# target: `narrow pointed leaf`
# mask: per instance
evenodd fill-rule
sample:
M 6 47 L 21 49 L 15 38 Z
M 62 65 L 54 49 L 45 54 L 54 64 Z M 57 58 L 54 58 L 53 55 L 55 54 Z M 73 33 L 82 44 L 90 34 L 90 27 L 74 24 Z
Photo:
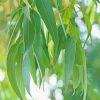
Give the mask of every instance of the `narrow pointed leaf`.
M 25 98 L 25 90 L 24 81 L 22 75 L 22 66 L 23 54 L 24 48 L 23 50 L 23 45 L 22 42 L 19 46 L 18 51 L 16 56 L 16 60 L 15 71 L 16 81 L 20 92 L 23 98 L 24 100 Z
M 23 99 L 24 96 L 22 95 L 19 89 L 19 85 L 16 79 L 16 75 L 15 70 L 16 72 L 15 67 L 19 67 L 17 66 L 16 65 L 16 57 L 18 53 L 19 45 L 19 40 L 15 43 L 17 44 L 12 45 L 10 49 L 9 50 L 7 58 L 7 71 L 9 80 L 12 86 L 12 87 L 18 96 L 19 98 Z M 24 94 L 24 91 L 23 92 Z
M 89 37 L 90 37 L 91 41 L 92 39 L 91 33 L 92 27 L 92 26 L 88 15 L 84 13 L 83 14 L 84 18 L 88 32 L 88 34 L 84 44 L 84 47 L 86 43 Z
M 83 75 L 84 73 L 83 84 L 84 93 L 83 100 L 86 100 L 87 90 L 87 73 L 86 60 L 85 52 L 83 50 L 83 73 L 84 71 Z
M 45 70 L 46 69 L 44 68 L 49 66 L 49 59 L 45 53 L 44 49 L 43 48 L 41 36 L 41 26 L 40 19 L 39 15 L 35 12 L 34 11 L 34 15 L 35 27 L 36 31 L 35 36 L 34 43 L 33 47 L 34 45 L 34 50 L 36 58 L 37 59 L 40 66 L 41 71 L 44 76 L 44 74 Z
M 31 15 L 31 21 L 25 16 L 24 15 L 23 26 L 23 32 L 24 38 L 25 50 L 27 50 L 32 46 L 34 38 L 35 31 L 34 30 L 34 23 L 32 18 L 34 18 L 32 16 L 34 15 Z
M 59 41 L 58 48 L 55 49 L 55 53 L 56 52 L 54 56 L 54 62 L 56 62 L 57 61 L 61 50 L 64 49 L 65 49 L 66 42 L 66 38 L 62 25 L 58 27 L 58 31 Z M 66 28 L 68 27 L 65 25 L 64 25 L 66 30 Z M 56 49 L 57 49 L 57 50 L 56 51 Z
M 81 67 L 79 66 L 74 66 L 73 72 L 72 81 L 74 91 L 75 93 L 75 91 L 78 87 L 80 83 L 80 72 L 78 67 Z
M 37 69 L 35 63 L 34 51 L 33 46 L 30 50 L 29 56 L 30 58 L 30 72 L 33 79 L 36 84 L 37 82 L 36 73 Z
M 82 11 L 82 12 L 85 23 L 88 31 L 88 34 L 83 46 L 84 47 L 87 42 L 90 36 L 91 41 L 92 39 L 91 33 L 92 27 L 89 16 L 84 12 L 82 8 L 79 9 Z
M 9 49 L 11 45 L 13 45 L 16 39 L 18 32 L 20 28 L 21 21 L 23 20 L 23 16 L 21 15 L 15 25 L 9 28 L 9 33 L 11 36 L 9 42 L 8 46 L 9 44 Z
M 71 78 L 73 70 L 73 68 L 75 60 L 76 44 L 76 42 L 75 37 L 67 37 L 66 42 L 65 55 L 65 85 L 67 90 L 69 83 L 69 82 Z
M 42 45 L 44 51 L 48 59 L 50 60 L 49 55 L 48 48 L 45 37 L 43 31 L 41 31 L 41 33 Z
M 30 67 L 29 54 L 27 51 L 26 54 L 24 56 L 22 67 L 22 72 L 24 84 L 25 85 L 26 89 L 30 95 Z
M 47 28 L 51 35 L 56 46 L 58 43 L 58 33 L 55 19 L 53 11 L 51 6 L 48 0 L 35 0 L 37 8 L 44 22 L 47 27 Z

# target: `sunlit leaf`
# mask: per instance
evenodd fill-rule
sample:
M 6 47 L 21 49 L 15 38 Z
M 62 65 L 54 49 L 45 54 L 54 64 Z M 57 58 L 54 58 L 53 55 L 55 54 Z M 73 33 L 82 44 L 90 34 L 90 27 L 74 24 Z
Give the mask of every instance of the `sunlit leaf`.
M 58 43 L 58 39 L 59 41 L 58 37 L 58 33 L 56 23 L 54 16 L 54 14 L 51 6 L 48 0 L 35 0 L 37 8 L 40 14 L 48 29 L 48 30 L 50 33 L 52 37 L 55 44 L 56 46 Z
M 79 66 L 74 66 L 73 71 L 72 81 L 74 92 L 76 92 L 74 91 L 78 88 L 80 81 L 80 72 L 78 67 L 81 67 Z

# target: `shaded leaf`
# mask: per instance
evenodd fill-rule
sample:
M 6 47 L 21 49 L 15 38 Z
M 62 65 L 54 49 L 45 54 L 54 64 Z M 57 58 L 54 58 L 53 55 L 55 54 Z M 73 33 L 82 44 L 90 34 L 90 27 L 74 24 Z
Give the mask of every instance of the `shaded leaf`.
M 37 69 L 35 63 L 34 51 L 33 46 L 30 50 L 29 56 L 30 58 L 30 69 L 31 75 L 35 83 L 37 83 L 36 74 Z
M 66 38 L 62 25 L 58 27 L 58 31 L 59 41 L 58 48 L 55 49 L 54 60 L 55 63 L 57 61 L 61 50 L 64 49 L 65 49 L 66 42 Z M 65 31 L 67 27 L 65 24 L 64 27 L 65 25 Z M 57 50 L 56 51 L 56 49 L 57 49 Z
M 68 88 L 69 82 L 72 75 L 75 58 L 76 46 L 76 41 L 74 36 L 70 37 L 67 37 L 66 41 L 65 54 L 65 84 L 66 88 Z

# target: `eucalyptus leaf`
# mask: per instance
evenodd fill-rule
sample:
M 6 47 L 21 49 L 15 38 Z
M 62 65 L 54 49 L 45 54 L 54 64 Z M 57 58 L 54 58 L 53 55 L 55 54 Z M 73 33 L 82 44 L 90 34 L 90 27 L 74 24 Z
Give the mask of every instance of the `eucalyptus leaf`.
M 66 41 L 66 37 L 62 26 L 61 24 L 58 28 L 58 32 L 59 40 L 58 48 L 55 49 L 54 60 L 55 63 L 58 59 L 59 55 L 61 51 L 61 50 L 65 49 Z M 68 26 L 64 25 L 65 31 L 67 27 Z
M 73 71 L 72 82 L 74 91 L 75 93 L 75 91 L 78 87 L 80 83 L 80 72 L 78 67 L 81 67 L 79 66 L 74 66 Z
M 64 68 L 65 74 L 65 86 L 67 90 L 68 88 L 68 86 L 73 72 L 73 68 L 75 60 L 76 46 L 76 41 L 74 36 L 70 37 L 67 37 L 66 41 L 65 54 L 65 70 Z
M 24 48 L 23 50 L 23 45 L 22 42 L 19 46 L 17 54 L 15 60 L 16 61 L 15 68 L 15 72 L 16 82 L 17 84 L 21 94 L 23 98 L 23 100 L 25 99 L 25 89 L 24 82 L 26 79 L 24 81 L 22 74 L 22 68 L 23 70 L 22 66 L 23 54 Z M 13 79 L 13 81 L 14 81 L 14 80 Z
M 23 81 L 27 91 L 28 91 L 29 95 L 30 93 L 30 65 L 29 52 L 26 52 L 23 59 L 22 67 L 22 71 Z
M 53 11 L 51 6 L 48 0 L 35 0 L 37 8 L 44 22 L 47 27 L 47 28 L 51 35 L 55 44 L 56 45 L 57 45 L 59 40 L 58 37 L 58 33 L 55 19 Z
M 18 53 L 20 51 L 18 51 L 20 43 L 20 40 L 19 40 L 14 44 L 13 44 L 9 50 L 7 58 L 7 69 L 8 77 L 13 89 L 14 89 L 17 95 L 22 99 L 23 99 L 25 95 L 24 94 L 25 92 L 23 88 L 21 87 L 20 89 L 19 81 L 23 82 L 22 81 L 22 80 L 19 79 L 18 81 L 16 78 L 16 67 L 22 67 L 20 66 L 16 66 L 21 63 L 17 62 L 18 58 L 17 60 L 17 56 L 19 56 Z M 19 73 L 21 74 L 20 71 Z
M 37 79 L 36 75 L 37 67 L 36 69 L 35 58 L 33 46 L 30 50 L 29 54 L 30 60 L 30 72 L 33 79 L 35 83 L 37 83 Z
M 34 26 L 33 13 L 29 16 L 31 17 L 31 21 L 25 16 L 24 15 L 23 26 L 23 34 L 24 38 L 25 50 L 27 50 L 32 46 L 34 38 L 35 31 Z
M 41 34 L 41 29 L 40 16 L 39 17 L 38 13 L 34 12 L 34 16 L 35 26 L 36 31 L 34 32 L 36 32 L 35 35 L 33 47 L 34 48 L 35 56 L 39 64 L 42 74 L 44 75 L 45 71 L 45 68 L 49 66 L 50 65 L 48 56 L 46 55 L 44 49 L 43 48 Z

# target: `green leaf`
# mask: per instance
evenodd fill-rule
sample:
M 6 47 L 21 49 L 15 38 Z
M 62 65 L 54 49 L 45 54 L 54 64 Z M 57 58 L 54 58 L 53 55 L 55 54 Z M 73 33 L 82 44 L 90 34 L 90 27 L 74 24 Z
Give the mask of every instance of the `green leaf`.
M 83 48 L 82 49 L 82 45 L 78 40 L 76 47 L 76 51 L 75 64 L 80 67 L 79 68 L 80 76 L 79 74 L 82 85 L 82 90 L 84 91 L 84 95 L 83 100 L 87 99 L 86 98 L 87 90 L 87 73 L 86 60 L 85 52 Z
M 71 36 L 73 37 L 67 37 L 66 42 L 65 55 L 65 86 L 67 90 L 69 83 L 69 82 L 72 75 L 74 63 L 75 61 L 75 57 L 76 47 L 76 43 L 75 36 Z
M 25 16 L 24 15 L 23 26 L 23 32 L 24 38 L 25 50 L 27 50 L 32 46 L 34 38 L 35 31 L 34 26 L 33 13 L 32 13 L 30 17 L 31 17 L 31 21 Z
M 44 50 L 43 47 L 42 42 L 43 42 L 41 38 L 41 29 L 40 16 L 39 17 L 38 13 L 34 12 L 34 16 L 35 26 L 36 31 L 35 36 L 33 47 L 34 49 L 36 59 L 38 62 L 43 75 L 44 75 L 45 71 L 45 68 L 49 66 L 50 63 L 49 60 L 48 56 L 46 55 Z
M 34 51 L 33 46 L 30 50 L 30 55 L 29 53 L 30 61 L 30 69 L 31 75 L 35 83 L 37 83 L 36 73 L 37 69 L 35 63 Z
M 83 14 L 84 21 L 85 21 L 88 32 L 88 34 L 83 46 L 84 47 L 87 42 L 90 36 L 91 41 L 92 39 L 91 33 L 92 27 L 89 16 L 85 13 L 84 13 L 82 9 L 81 10 Z
M 78 67 L 81 67 L 79 66 L 74 66 L 73 71 L 72 82 L 74 91 L 75 93 L 75 91 L 78 87 L 80 83 L 80 72 Z
M 30 11 L 26 6 L 22 8 L 22 11 L 29 21 L 31 21 L 30 15 Z
M 50 59 L 49 57 L 48 46 L 46 42 L 45 36 L 43 31 L 41 31 L 41 36 L 42 46 L 45 53 L 48 59 L 49 61 Z
M 83 64 L 83 60 L 82 59 L 83 53 L 82 55 L 83 51 L 82 53 L 83 50 L 82 45 L 78 42 L 76 45 L 76 51 L 75 60 L 75 64 L 82 66 Z
M 59 40 L 59 48 L 61 49 L 65 49 L 66 38 L 62 25 L 58 27 L 58 35 L 60 39 Z M 65 25 L 64 26 L 66 31 L 67 26 Z
M 30 64 L 29 55 L 29 51 L 25 53 L 23 60 L 22 68 L 22 72 L 24 84 L 26 88 L 26 89 L 30 95 Z
M 83 51 L 83 59 L 82 57 L 83 61 L 83 75 L 84 73 L 83 81 L 83 85 L 84 93 L 83 100 L 86 100 L 87 88 L 87 71 L 86 60 L 85 51 Z
M 8 73 L 8 77 L 12 87 L 15 90 L 16 93 L 20 98 L 23 99 L 25 95 L 24 94 L 25 92 L 24 90 L 21 90 L 21 92 L 20 91 L 21 88 L 19 89 L 20 85 L 18 84 L 18 80 L 16 79 L 16 67 L 20 67 L 20 66 L 17 66 L 19 64 L 19 62 L 16 63 L 17 60 L 19 60 L 17 59 L 17 55 L 18 55 L 19 44 L 20 45 L 19 40 L 17 40 L 16 44 L 12 45 L 11 48 L 9 49 L 8 56 L 7 56 L 7 73 Z M 20 59 L 20 58 L 19 59 Z M 18 63 L 18 64 L 17 64 Z M 17 65 L 16 65 L 17 64 Z
M 76 65 L 78 66 L 80 75 L 78 76 L 80 76 L 80 80 L 82 84 L 82 90 L 84 91 L 84 95 L 83 100 L 87 99 L 86 98 L 87 90 L 87 73 L 86 60 L 85 52 L 83 48 L 82 49 L 82 45 L 81 40 L 78 40 L 76 46 L 76 51 L 75 64 Z
M 54 7 L 56 8 L 57 2 L 57 0 L 49 0 L 50 4 Z
M 11 36 L 9 42 L 8 46 L 9 44 L 9 49 L 10 47 L 10 46 L 14 44 L 17 36 L 18 34 L 19 29 L 20 31 L 20 26 L 21 22 L 23 19 L 22 13 L 19 17 L 19 18 L 15 25 L 10 27 L 9 29 L 9 33 Z
M 18 50 L 15 61 L 16 65 L 15 66 L 15 71 L 16 81 L 20 92 L 23 98 L 23 100 L 25 99 L 25 91 L 24 80 L 22 74 L 22 66 L 23 54 L 24 48 L 23 50 L 23 46 L 22 42 L 19 46 Z
M 58 7 L 61 11 L 63 9 L 62 0 L 57 0 L 58 4 Z
M 59 42 L 58 46 L 55 50 L 54 58 L 54 62 L 56 62 L 57 61 L 61 50 L 64 49 L 65 49 L 66 42 L 66 38 L 62 25 L 58 27 L 58 30 Z M 67 26 L 65 25 L 64 26 L 66 31 Z
M 35 0 L 37 8 L 45 24 L 53 39 L 55 45 L 57 45 L 59 40 L 58 37 L 58 33 L 57 29 L 56 22 L 52 8 L 48 0 Z

